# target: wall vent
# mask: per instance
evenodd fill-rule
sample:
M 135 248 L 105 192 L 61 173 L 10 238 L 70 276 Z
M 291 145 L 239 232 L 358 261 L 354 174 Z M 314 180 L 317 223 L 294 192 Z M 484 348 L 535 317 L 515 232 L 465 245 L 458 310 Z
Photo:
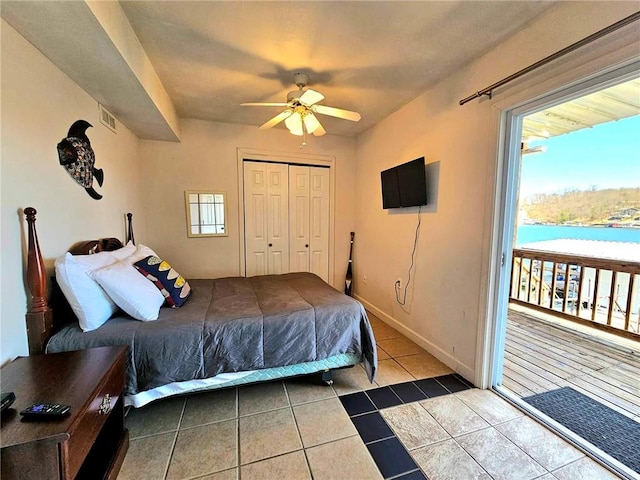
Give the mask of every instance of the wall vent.
M 114 116 L 109 112 L 106 109 L 103 105 L 99 103 L 99 110 L 100 118 L 100 122 L 116 134 L 116 121 Z

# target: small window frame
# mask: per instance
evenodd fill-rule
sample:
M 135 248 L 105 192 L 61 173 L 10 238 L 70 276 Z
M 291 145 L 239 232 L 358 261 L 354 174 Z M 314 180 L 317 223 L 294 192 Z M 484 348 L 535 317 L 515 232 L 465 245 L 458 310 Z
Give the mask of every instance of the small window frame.
M 185 190 L 185 201 L 187 237 L 191 238 L 212 237 L 225 237 L 229 236 L 227 225 L 227 196 L 225 191 L 213 190 Z M 222 206 L 223 222 L 215 222 L 212 224 L 203 223 L 200 216 L 201 212 L 201 206 L 208 204 L 214 205 L 213 211 L 216 211 L 215 205 L 221 205 L 215 200 L 215 196 L 222 196 Z M 214 202 L 200 202 L 202 195 L 209 195 L 214 197 Z M 198 219 L 192 219 L 192 205 L 197 205 L 196 212 L 200 215 Z M 202 233 L 203 227 L 212 227 L 217 231 L 214 233 Z M 198 201 L 192 202 L 191 195 L 197 195 Z M 193 232 L 194 227 L 198 227 L 198 233 Z M 217 232 L 222 228 L 223 232 Z M 217 214 L 213 213 L 214 217 Z

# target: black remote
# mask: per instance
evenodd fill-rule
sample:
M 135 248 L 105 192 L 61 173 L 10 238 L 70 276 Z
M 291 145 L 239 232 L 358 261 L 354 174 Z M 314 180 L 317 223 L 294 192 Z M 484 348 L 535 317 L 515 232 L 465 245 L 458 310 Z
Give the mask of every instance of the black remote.
M 1 394 L 1 403 L 0 405 L 1 411 L 5 411 L 4 410 L 12 405 L 16 398 L 14 392 L 7 392 Z
M 70 412 L 70 407 L 66 405 L 56 404 L 36 403 L 19 412 L 25 419 L 34 420 L 54 419 L 66 416 Z

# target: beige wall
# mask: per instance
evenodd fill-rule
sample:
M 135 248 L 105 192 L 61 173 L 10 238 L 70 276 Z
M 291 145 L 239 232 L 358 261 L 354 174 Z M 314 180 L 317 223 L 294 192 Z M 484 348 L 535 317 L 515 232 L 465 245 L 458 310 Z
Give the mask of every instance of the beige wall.
M 150 245 L 186 276 L 194 278 L 238 275 L 240 261 L 238 213 L 237 148 L 290 154 L 302 153 L 335 157 L 336 172 L 334 285 L 341 289 L 349 247 L 349 231 L 356 230 L 355 260 L 356 292 L 375 313 L 399 327 L 466 376 L 473 377 L 477 339 L 485 304 L 497 152 L 498 108 L 515 88 L 502 90 L 494 101 L 477 101 L 460 108 L 458 99 L 635 11 L 635 2 L 563 3 L 468 68 L 440 83 L 357 139 L 328 136 L 309 140 L 309 145 L 300 151 L 298 138 L 281 129 L 261 131 L 254 127 L 190 120 L 182 120 L 183 142 L 140 141 L 120 123 L 117 136 L 98 123 L 97 103 L 6 24 L 2 22 L 2 139 L 1 187 L 2 211 L 0 363 L 27 352 L 24 316 L 27 302 L 24 285 L 24 221 L 17 211 L 27 206 L 37 207 L 41 249 L 49 267 L 75 240 L 124 235 L 123 213 L 133 211 L 137 241 Z M 393 284 L 399 276 L 406 282 L 417 216 L 415 208 L 407 213 L 394 213 L 381 210 L 380 170 L 425 155 L 437 193 L 423 213 L 414 277 L 405 309 L 395 303 Z M 55 147 L 73 121 L 83 117 L 95 126 L 87 131 L 96 152 L 97 166 L 105 169 L 104 200 L 93 201 L 58 164 Z M 188 189 L 222 189 L 228 193 L 229 238 L 191 238 L 186 237 L 184 193 Z
M 150 247 L 167 260 L 184 276 L 192 278 L 211 278 L 239 275 L 240 257 L 239 201 L 238 196 L 238 148 L 291 156 L 298 154 L 331 156 L 335 158 L 336 196 L 335 224 L 336 242 L 334 285 L 341 288 L 346 268 L 349 234 L 354 224 L 355 176 L 355 139 L 327 135 L 321 138 L 309 138 L 307 146 L 300 150 L 300 139 L 279 128 L 264 132 L 253 126 L 244 126 L 195 120 L 183 120 L 181 124 L 182 136 L 181 143 L 140 140 L 142 175 L 141 191 L 145 202 L 144 218 L 136 222 L 145 222 Z M 187 238 L 184 190 L 224 190 L 227 194 L 228 237 Z
M 99 122 L 97 103 L 5 22 L 1 23 L 2 84 L 1 124 L 1 194 L 2 228 L 1 271 L 2 277 L 0 331 L 0 364 L 28 352 L 24 317 L 27 301 L 24 282 L 25 221 L 18 211 L 31 205 L 38 210 L 37 225 L 41 250 L 48 267 L 76 241 L 109 236 L 125 237 L 124 213 L 130 211 L 136 214 L 140 211 L 139 174 L 137 155 L 138 139 L 125 127 L 118 122 L 118 133 L 114 134 Z M 65 136 L 70 125 L 77 119 L 85 119 L 94 126 L 86 131 L 96 155 L 96 166 L 105 169 L 104 187 L 93 186 L 105 197 L 98 201 L 92 199 L 66 172 L 58 163 L 56 144 Z
M 357 245 L 355 258 L 356 272 L 356 292 L 366 305 L 388 322 L 402 330 L 463 375 L 474 381 L 478 329 L 483 328 L 486 304 L 493 207 L 498 149 L 499 102 L 504 102 L 517 90 L 521 101 L 541 92 L 540 82 L 518 84 L 498 90 L 492 102 L 485 99 L 459 107 L 458 100 L 632 13 L 637 7 L 629 3 L 578 3 L 556 6 L 538 20 L 466 69 L 438 84 L 358 138 L 356 219 Z M 415 268 L 405 308 L 395 302 L 394 283 L 399 276 L 406 282 L 417 219 L 417 208 L 389 211 L 381 209 L 380 171 L 424 155 L 438 192 L 430 191 L 430 205 L 424 208 Z M 542 70 L 549 89 L 562 85 L 556 74 L 568 61 L 564 60 Z M 572 57 L 578 59 L 593 50 L 593 45 Z M 592 73 L 587 65 L 583 74 Z

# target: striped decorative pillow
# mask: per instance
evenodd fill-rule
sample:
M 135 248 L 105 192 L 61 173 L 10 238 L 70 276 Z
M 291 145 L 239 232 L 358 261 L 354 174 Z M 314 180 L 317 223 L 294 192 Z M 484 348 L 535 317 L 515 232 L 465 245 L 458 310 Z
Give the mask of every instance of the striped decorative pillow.
M 189 283 L 167 262 L 154 255 L 150 255 L 139 261 L 132 264 L 139 272 L 153 283 L 158 288 L 165 298 L 165 303 L 172 308 L 179 308 L 184 304 L 191 294 L 191 289 Z

